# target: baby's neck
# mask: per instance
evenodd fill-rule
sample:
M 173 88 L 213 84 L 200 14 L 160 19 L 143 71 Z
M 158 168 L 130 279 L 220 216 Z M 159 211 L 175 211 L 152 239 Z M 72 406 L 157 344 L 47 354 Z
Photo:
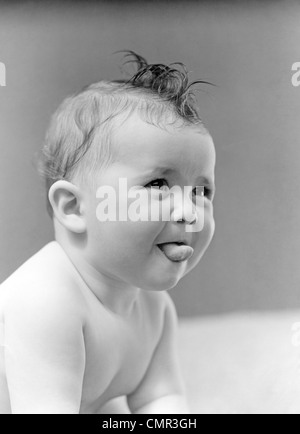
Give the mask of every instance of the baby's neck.
M 124 282 L 119 281 L 112 277 L 101 273 L 97 270 L 81 256 L 71 249 L 57 240 L 57 242 L 67 255 L 69 259 L 72 263 L 75 269 L 80 276 L 82 281 L 106 309 L 113 313 L 123 317 L 127 317 L 131 316 L 141 291 L 139 288 L 129 285 Z

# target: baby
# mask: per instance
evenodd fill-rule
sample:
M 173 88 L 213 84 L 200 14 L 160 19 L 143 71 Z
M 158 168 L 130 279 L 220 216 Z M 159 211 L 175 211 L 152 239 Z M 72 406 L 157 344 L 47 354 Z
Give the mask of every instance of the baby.
M 176 414 L 188 413 L 176 347 L 177 314 L 168 292 L 197 265 L 211 242 L 214 232 L 213 210 L 215 151 L 213 141 L 200 119 L 185 67 L 181 64 L 149 64 L 139 55 L 129 51 L 138 70 L 129 80 L 101 81 L 66 99 L 53 117 L 42 153 L 41 168 L 46 181 L 48 208 L 54 223 L 55 238 L 14 272 L 0 287 L 0 414 L 98 414 L 106 412 L 125 412 L 125 407 L 119 407 L 119 397 L 126 397 L 126 409 L 133 414 L 169 413 Z M 143 210 L 168 201 L 172 187 L 180 187 L 182 191 L 188 186 L 192 192 L 183 200 L 174 196 L 169 208 L 169 218 L 147 219 L 101 218 L 99 186 L 115 192 L 117 210 L 130 208 L 133 203 L 132 192 L 141 192 L 139 205 Z M 128 194 L 120 194 L 120 180 L 125 181 Z M 205 224 L 199 228 L 201 218 Z M 197 195 L 203 199 L 197 202 Z

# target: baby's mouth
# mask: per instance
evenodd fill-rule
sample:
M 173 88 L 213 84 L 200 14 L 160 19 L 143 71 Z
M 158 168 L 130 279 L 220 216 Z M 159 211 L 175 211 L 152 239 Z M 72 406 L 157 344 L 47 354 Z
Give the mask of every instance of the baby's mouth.
M 158 247 L 170 261 L 175 262 L 182 262 L 187 260 L 192 256 L 194 252 L 193 248 L 183 243 L 179 242 L 174 242 L 170 243 L 164 243 L 156 245 L 158 246 Z

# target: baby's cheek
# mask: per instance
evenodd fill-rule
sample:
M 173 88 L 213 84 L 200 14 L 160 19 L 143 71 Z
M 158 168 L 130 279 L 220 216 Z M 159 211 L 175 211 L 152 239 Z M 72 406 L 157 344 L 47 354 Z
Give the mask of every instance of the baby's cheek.
M 210 217 L 205 219 L 205 224 L 203 230 L 197 233 L 194 233 L 194 249 L 195 251 L 189 262 L 191 269 L 195 267 L 200 261 L 210 244 L 213 238 L 215 230 L 215 222 L 212 214 Z
M 155 242 L 163 230 L 166 223 L 159 221 L 139 221 L 135 222 L 128 222 L 124 235 L 127 240 L 129 248 L 131 246 L 136 249 L 136 252 L 148 254 L 152 249 Z
M 214 236 L 215 230 L 215 220 L 213 214 L 212 214 L 208 222 L 208 230 L 209 236 L 208 234 L 209 240 L 209 245 L 212 240 Z
M 214 217 L 212 212 L 205 216 L 205 222 L 203 232 L 203 238 L 206 246 L 205 249 L 208 247 L 211 242 L 214 235 L 215 229 L 215 222 Z

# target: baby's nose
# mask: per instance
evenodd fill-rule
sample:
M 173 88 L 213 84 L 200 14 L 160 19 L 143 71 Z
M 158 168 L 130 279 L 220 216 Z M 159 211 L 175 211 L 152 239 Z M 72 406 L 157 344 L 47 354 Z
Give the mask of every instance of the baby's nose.
M 179 195 L 177 193 L 176 198 L 174 195 L 174 203 L 173 216 L 172 220 L 176 222 L 181 222 L 191 224 L 197 222 L 198 218 L 196 207 L 192 200 L 190 199 L 189 195 L 185 194 Z
M 201 232 L 204 228 L 205 211 L 204 209 L 205 205 L 203 196 L 198 196 L 195 202 L 193 198 L 189 193 L 182 195 L 177 194 L 173 196 L 174 203 L 174 207 L 172 213 L 171 220 L 178 223 L 182 223 L 187 224 L 185 231 L 188 232 Z
M 198 217 L 196 212 L 193 213 L 189 211 L 185 212 L 183 208 L 183 206 L 181 209 L 177 207 L 174 211 L 173 214 L 173 218 L 172 220 L 178 223 L 184 223 L 193 224 L 197 222 L 198 221 Z

